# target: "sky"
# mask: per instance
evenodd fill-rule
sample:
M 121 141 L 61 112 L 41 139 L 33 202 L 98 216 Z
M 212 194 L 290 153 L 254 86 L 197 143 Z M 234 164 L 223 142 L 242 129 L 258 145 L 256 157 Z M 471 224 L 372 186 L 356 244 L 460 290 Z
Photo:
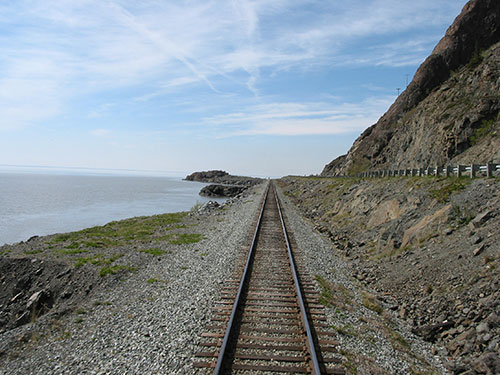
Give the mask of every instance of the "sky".
M 0 5 L 0 165 L 21 165 L 161 171 L 181 175 L 200 170 L 222 169 L 234 174 L 260 176 L 306 175 L 319 173 L 325 164 L 347 151 L 358 136 L 384 114 L 443 35 L 465 4 L 465 0 L 188 0 L 1 0 Z

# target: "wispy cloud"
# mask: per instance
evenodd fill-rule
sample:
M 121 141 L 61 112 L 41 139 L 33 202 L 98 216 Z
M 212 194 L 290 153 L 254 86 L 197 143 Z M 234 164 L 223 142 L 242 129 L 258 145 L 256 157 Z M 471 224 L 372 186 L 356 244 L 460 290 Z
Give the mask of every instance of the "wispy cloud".
M 444 22 L 441 15 L 457 11 L 456 0 L 438 1 L 354 0 L 350 2 L 279 0 L 271 2 L 263 0 L 236 0 L 172 2 L 119 0 L 48 0 L 44 1 L 21 0 L 0 5 L 0 42 L 2 49 L 0 60 L 0 106 L 3 119 L 0 128 L 14 128 L 63 114 L 73 99 L 125 89 L 130 90 L 128 100 L 146 101 L 176 92 L 190 95 L 194 87 L 210 90 L 213 94 L 230 93 L 245 87 L 252 98 L 261 97 L 262 87 L 270 83 L 273 72 L 322 68 L 345 64 L 398 66 L 415 64 L 422 59 L 435 38 L 422 38 L 413 47 L 404 41 L 390 43 L 378 41 L 372 48 L 360 48 L 356 54 L 349 47 L 360 43 L 365 38 L 392 36 L 396 33 L 425 31 L 426 27 Z M 330 123 L 324 123 L 316 129 L 330 129 Z
M 202 123 L 212 127 L 215 136 L 221 138 L 248 135 L 265 135 L 284 136 L 345 134 L 359 132 L 376 122 L 381 113 L 387 108 L 395 97 L 379 97 L 377 98 L 370 98 L 360 103 L 342 103 L 338 104 L 328 103 L 274 103 L 252 106 L 241 111 L 202 119 Z

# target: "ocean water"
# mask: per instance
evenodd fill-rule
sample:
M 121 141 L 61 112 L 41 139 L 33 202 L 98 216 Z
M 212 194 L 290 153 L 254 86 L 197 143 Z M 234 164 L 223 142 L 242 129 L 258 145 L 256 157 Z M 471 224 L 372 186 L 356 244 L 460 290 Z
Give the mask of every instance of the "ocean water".
M 198 195 L 200 189 L 207 184 L 185 181 L 180 178 L 167 177 L 93 175 L 83 175 L 48 172 L 36 173 L 0 172 L 0 244 L 19 242 L 35 235 L 44 235 L 78 230 L 93 226 L 106 224 L 111 221 L 138 216 L 143 216 L 188 210 L 198 202 L 203 203 L 210 200 Z

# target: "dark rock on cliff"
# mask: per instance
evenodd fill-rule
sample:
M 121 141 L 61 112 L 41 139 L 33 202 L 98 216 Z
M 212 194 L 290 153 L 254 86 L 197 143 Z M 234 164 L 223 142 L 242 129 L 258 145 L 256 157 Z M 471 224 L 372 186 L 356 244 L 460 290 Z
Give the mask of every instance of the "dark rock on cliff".
M 34 258 L 14 258 L 0 257 L 0 283 L 2 287 L 0 291 L 0 333 L 33 321 L 54 309 L 59 313 L 77 304 L 92 289 L 92 285 L 96 283 L 99 277 L 96 273 L 89 272 L 87 267 L 73 268 L 63 262 L 48 260 L 41 260 Z
M 500 121 L 499 117 L 500 101 L 499 91 L 500 47 L 500 2 L 496 0 L 470 0 L 430 55 L 418 69 L 411 83 L 376 124 L 366 130 L 354 143 L 348 154 L 327 165 L 321 175 L 354 174 L 368 169 L 417 167 L 458 162 L 483 162 L 500 158 Z
M 234 197 L 238 195 L 248 188 L 245 186 L 233 186 L 212 184 L 206 186 L 202 188 L 199 194 L 203 196 L 212 197 Z
M 207 182 L 212 182 L 216 179 L 223 177 L 229 176 L 229 173 L 226 172 L 221 170 L 210 170 L 212 171 L 207 171 L 195 172 L 189 175 L 184 179 L 190 181 Z
M 244 176 L 237 176 L 231 175 L 224 171 L 216 170 L 209 171 L 195 172 L 185 178 L 185 180 L 192 181 L 221 184 L 232 185 L 254 186 L 262 182 L 263 180 L 259 178 L 250 177 Z

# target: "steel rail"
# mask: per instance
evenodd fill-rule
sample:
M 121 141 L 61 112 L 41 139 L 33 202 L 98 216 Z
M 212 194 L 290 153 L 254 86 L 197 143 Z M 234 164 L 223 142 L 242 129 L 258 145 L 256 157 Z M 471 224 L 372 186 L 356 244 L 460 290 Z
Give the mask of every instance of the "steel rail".
M 274 193 L 280 218 L 283 232 L 287 248 L 290 264 L 292 270 L 294 282 L 301 313 L 301 316 L 306 333 L 307 337 L 307 344 L 311 358 L 310 359 L 312 363 L 315 375 L 320 375 L 321 373 L 319 362 L 315 348 L 314 342 L 311 329 L 309 323 L 303 298 L 300 288 L 299 280 L 297 275 L 295 263 L 283 217 L 277 194 L 276 189 L 274 189 Z
M 260 211 L 259 216 L 247 259 L 243 274 L 241 279 L 236 297 L 225 334 L 221 347 L 214 372 L 215 375 L 220 375 L 221 373 L 225 358 L 227 354 L 227 348 L 234 326 L 234 322 L 241 300 L 241 295 L 248 277 L 248 271 L 253 255 L 257 238 L 261 225 L 264 209 L 267 201 L 267 197 L 271 182 L 269 182 L 264 195 L 265 197 Z

